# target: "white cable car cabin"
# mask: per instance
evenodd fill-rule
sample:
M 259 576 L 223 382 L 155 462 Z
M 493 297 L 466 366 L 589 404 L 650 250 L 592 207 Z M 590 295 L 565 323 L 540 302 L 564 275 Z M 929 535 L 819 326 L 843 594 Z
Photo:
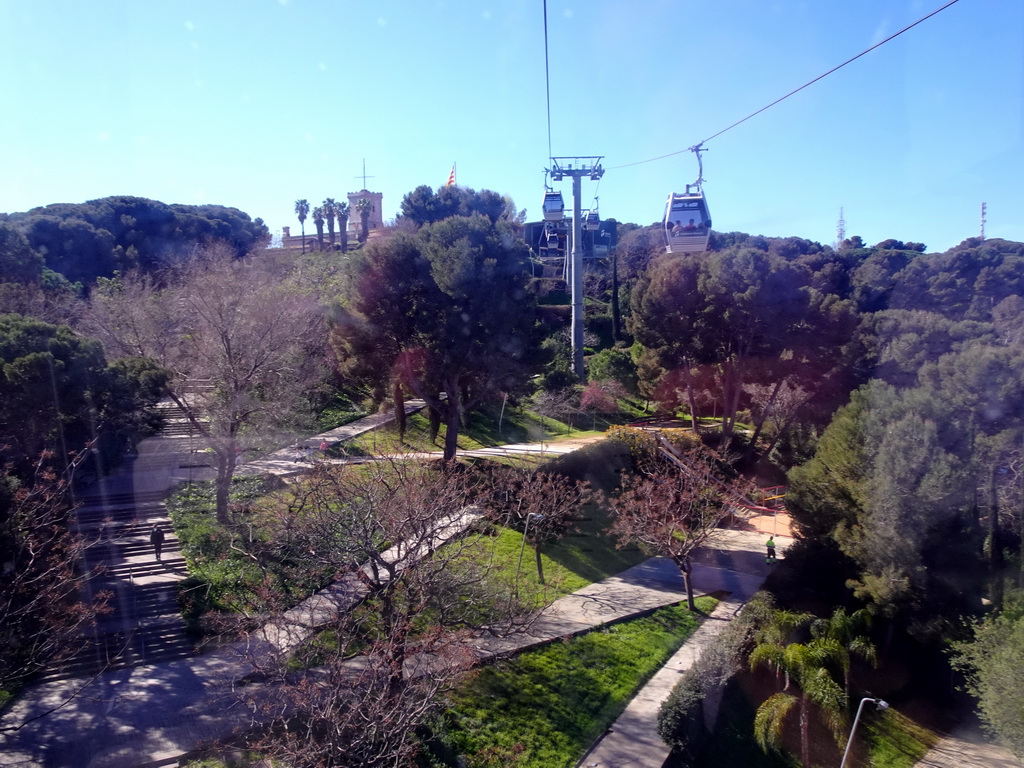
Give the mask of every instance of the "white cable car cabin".
M 558 252 L 561 246 L 559 234 L 555 226 L 549 222 L 545 222 L 542 246 L 542 255 L 549 255 L 553 252 Z
M 563 221 L 565 208 L 561 192 L 549 190 L 545 192 L 542 206 L 543 214 L 544 221 Z
M 697 185 L 687 185 L 686 193 L 682 194 L 673 193 L 669 195 L 665 209 L 664 226 L 666 242 L 666 252 L 671 253 L 699 253 L 707 250 L 710 237 L 711 223 L 706 200 L 699 188 L 693 192 L 690 188 Z
M 598 212 L 594 210 L 586 212 L 582 225 L 583 231 L 588 231 L 597 232 L 600 226 L 600 217 Z

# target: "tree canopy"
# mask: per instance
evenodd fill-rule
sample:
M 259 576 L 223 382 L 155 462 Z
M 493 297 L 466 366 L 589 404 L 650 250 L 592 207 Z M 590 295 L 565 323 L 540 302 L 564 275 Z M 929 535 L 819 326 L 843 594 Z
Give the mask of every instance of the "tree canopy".
M 748 404 L 748 386 L 754 384 L 780 385 L 785 380 L 802 385 L 808 393 L 817 391 L 828 378 L 838 375 L 847 363 L 846 350 L 856 325 L 852 304 L 820 293 L 811 284 L 812 272 L 807 266 L 760 249 L 738 247 L 701 255 L 664 255 L 653 261 L 632 294 L 630 330 L 641 347 L 640 374 L 646 389 L 662 403 L 687 403 L 694 418 L 702 400 L 714 403 L 714 411 L 722 415 L 722 436 L 731 437 L 737 412 Z
M 956 645 L 955 665 L 967 676 L 967 688 L 978 700 L 981 717 L 990 732 L 1019 757 L 1024 757 L 1024 719 L 1020 716 L 1024 708 L 1024 613 L 1022 609 L 1021 594 L 1017 594 L 1006 610 L 974 625 L 971 639 Z
M 485 216 L 493 223 L 503 218 L 509 221 L 516 221 L 517 214 L 511 200 L 490 190 L 477 191 L 469 188 L 456 186 L 444 186 L 435 191 L 427 185 L 421 185 L 404 197 L 401 203 L 401 217 L 421 226 L 441 221 L 454 216 L 471 216 L 476 213 Z
M 19 475 L 23 475 L 46 452 L 52 452 L 59 468 L 93 441 L 99 458 L 110 459 L 119 454 L 128 439 L 145 429 L 147 423 L 146 408 L 156 402 L 163 390 L 167 375 L 151 361 L 131 358 L 118 365 L 108 365 L 100 341 L 78 335 L 66 326 L 57 326 L 16 315 L 0 315 L 0 452 L 0 459 Z
M 115 272 L 136 268 L 151 271 L 176 263 L 197 247 L 222 242 L 240 256 L 269 241 L 269 230 L 260 219 L 253 220 L 245 213 L 235 208 L 216 205 L 198 205 L 168 204 L 140 197 L 114 196 L 76 204 L 54 204 L 6 216 L 5 221 L 23 235 L 32 249 L 43 256 L 48 268 L 65 276 L 69 281 L 90 284 L 98 277 L 110 277 Z
M 446 429 L 445 458 L 453 458 L 462 415 L 496 392 L 513 392 L 522 388 L 538 358 L 534 296 L 526 289 L 529 275 L 526 246 L 512 237 L 507 225 L 476 214 L 470 217 L 454 216 L 426 226 L 414 234 L 397 233 L 386 240 L 370 243 L 360 275 L 333 330 L 334 344 L 343 366 L 374 384 L 379 394 L 393 390 L 400 401 L 403 386 L 425 400 L 436 413 L 445 415 Z

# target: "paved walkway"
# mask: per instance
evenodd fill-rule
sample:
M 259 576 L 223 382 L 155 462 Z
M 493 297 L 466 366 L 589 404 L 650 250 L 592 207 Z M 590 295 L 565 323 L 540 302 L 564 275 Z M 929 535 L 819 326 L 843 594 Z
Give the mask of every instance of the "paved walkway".
M 332 446 L 387 425 L 396 420 L 394 411 L 369 415 L 337 428 L 300 440 L 287 447 L 279 449 L 258 459 L 246 463 L 237 469 L 238 474 L 272 474 L 283 476 L 299 474 L 308 470 L 312 461 L 320 459 L 320 446 L 324 441 Z M 426 407 L 426 402 L 413 399 L 405 402 L 405 414 L 410 415 L 419 411 Z
M 175 758 L 204 742 L 221 738 L 252 723 L 248 712 L 241 708 L 232 689 L 252 670 L 239 648 L 230 647 L 195 658 L 121 670 L 90 680 L 59 680 L 33 688 L 0 719 L 0 730 L 39 717 L 19 730 L 2 734 L 1 766 L 23 766 L 105 768 L 137 766 Z M 519 638 L 481 638 L 474 644 L 481 657 L 512 652 L 520 648 L 578 632 L 681 599 L 681 580 L 669 561 L 656 558 L 610 579 L 591 585 L 552 604 L 527 635 Z M 699 564 L 694 568 L 694 584 L 698 591 L 749 590 L 760 582 L 760 576 Z M 731 537 L 750 537 L 760 549 L 760 535 L 736 532 Z M 743 548 L 722 551 L 743 554 Z
M 715 591 L 708 586 L 715 585 L 729 592 L 696 631 L 636 695 L 613 725 L 595 744 L 577 765 L 587 768 L 661 768 L 671 751 L 657 733 L 658 712 L 684 672 L 694 665 L 705 648 L 714 643 L 718 635 L 759 588 L 768 572 L 762 557 L 763 533 L 735 531 L 723 536 L 725 547 L 710 549 L 704 553 L 705 558 L 722 562 L 730 560 L 736 569 L 729 569 L 698 563 L 693 572 L 694 583 L 702 592 Z M 782 553 L 790 540 L 779 540 Z M 676 574 L 676 580 L 681 586 L 681 578 Z
M 326 457 L 320 451 L 321 444 L 325 442 L 333 446 L 347 441 L 357 436 L 377 429 L 394 421 L 394 412 L 388 412 L 367 416 L 340 427 L 304 439 L 240 466 L 237 474 L 272 474 L 280 476 L 293 476 L 305 472 L 315 463 L 325 462 L 337 464 L 360 463 L 380 460 L 373 456 L 336 458 Z M 586 444 L 600 440 L 603 435 L 533 443 L 509 444 L 485 448 L 458 451 L 458 457 L 493 458 L 497 457 L 540 458 L 568 453 Z M 410 452 L 400 457 L 409 459 L 427 459 L 442 456 L 442 450 L 431 452 Z M 412 414 L 427 407 L 423 400 L 408 400 L 405 405 L 406 415 Z

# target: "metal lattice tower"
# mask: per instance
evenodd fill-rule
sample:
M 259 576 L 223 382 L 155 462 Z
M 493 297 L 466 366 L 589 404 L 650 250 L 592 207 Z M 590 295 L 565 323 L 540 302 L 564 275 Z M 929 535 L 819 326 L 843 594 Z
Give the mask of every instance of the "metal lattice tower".
M 841 206 L 839 217 L 837 224 L 837 245 L 841 245 L 845 238 L 845 234 L 846 228 L 843 209 Z
M 980 239 L 983 240 L 985 239 L 985 230 L 986 220 L 987 206 L 986 202 L 982 202 L 981 205 L 980 233 Z

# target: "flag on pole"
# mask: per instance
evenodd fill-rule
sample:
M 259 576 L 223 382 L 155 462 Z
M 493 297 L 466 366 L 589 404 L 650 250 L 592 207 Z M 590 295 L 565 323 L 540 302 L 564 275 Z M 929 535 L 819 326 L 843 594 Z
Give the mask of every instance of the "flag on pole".
M 454 186 L 456 183 L 456 167 L 454 163 L 447 181 L 446 186 Z

